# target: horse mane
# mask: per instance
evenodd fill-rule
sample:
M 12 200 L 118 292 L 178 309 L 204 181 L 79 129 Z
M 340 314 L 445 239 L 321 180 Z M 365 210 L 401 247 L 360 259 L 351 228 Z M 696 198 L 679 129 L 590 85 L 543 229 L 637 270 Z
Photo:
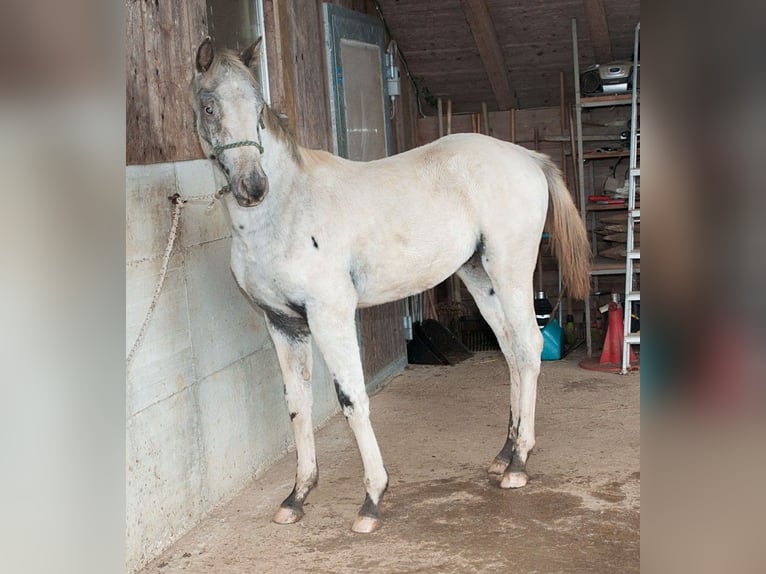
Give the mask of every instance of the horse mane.
M 300 148 L 292 131 L 289 126 L 287 116 L 279 114 L 272 109 L 268 104 L 265 104 L 263 116 L 263 120 L 266 128 L 282 142 L 286 144 L 294 160 L 300 164 L 302 163 L 302 156 L 300 152 Z
M 262 119 L 267 130 L 280 141 L 286 145 L 292 157 L 298 164 L 302 164 L 302 157 L 299 146 L 293 133 L 289 126 L 286 116 L 279 114 L 265 102 L 260 85 L 254 76 L 251 69 L 243 63 L 236 52 L 225 49 L 216 52 L 210 67 L 202 77 L 217 78 L 220 69 L 224 72 L 231 70 L 242 72 L 249 81 L 254 89 L 259 100 L 263 102 L 264 108 Z M 204 78 L 200 85 L 212 88 L 213 81 L 204 82 Z

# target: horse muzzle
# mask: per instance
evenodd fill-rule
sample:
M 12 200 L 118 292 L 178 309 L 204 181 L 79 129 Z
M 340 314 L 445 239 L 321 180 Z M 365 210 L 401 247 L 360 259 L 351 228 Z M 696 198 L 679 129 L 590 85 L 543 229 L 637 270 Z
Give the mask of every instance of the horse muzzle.
M 267 194 L 269 189 L 268 177 L 264 174 L 253 173 L 246 177 L 231 181 L 231 190 L 238 204 L 242 207 L 253 207 L 258 205 L 263 201 Z

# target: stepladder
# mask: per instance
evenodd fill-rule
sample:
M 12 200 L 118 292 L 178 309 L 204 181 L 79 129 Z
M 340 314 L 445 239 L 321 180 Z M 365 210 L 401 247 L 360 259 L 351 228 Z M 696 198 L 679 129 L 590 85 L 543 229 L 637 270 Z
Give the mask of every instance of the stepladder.
M 623 345 L 622 354 L 621 374 L 627 374 L 636 366 L 631 364 L 631 345 L 640 345 L 640 329 L 634 330 L 634 320 L 640 307 L 640 246 L 637 239 L 640 222 L 640 211 L 637 200 L 640 188 L 639 146 L 640 142 L 639 83 L 640 61 L 639 55 L 640 37 L 640 21 L 635 29 L 631 111 L 630 132 L 630 148 L 628 182 L 627 243 L 626 250 Z

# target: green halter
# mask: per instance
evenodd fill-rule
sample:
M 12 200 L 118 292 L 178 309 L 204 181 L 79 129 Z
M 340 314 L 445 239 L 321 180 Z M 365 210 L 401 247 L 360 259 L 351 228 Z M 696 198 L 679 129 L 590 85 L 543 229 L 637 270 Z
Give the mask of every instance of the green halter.
M 253 146 L 257 148 L 260 154 L 264 154 L 264 149 L 261 140 L 261 135 L 260 130 L 265 129 L 265 125 L 263 121 L 263 113 L 265 106 L 261 110 L 258 121 L 257 131 L 258 141 L 248 140 L 243 140 L 231 143 L 214 145 L 208 138 L 201 134 L 201 136 L 212 148 L 215 156 L 219 156 L 221 152 L 226 150 L 240 147 Z M 196 115 L 194 121 L 194 126 L 196 131 Z

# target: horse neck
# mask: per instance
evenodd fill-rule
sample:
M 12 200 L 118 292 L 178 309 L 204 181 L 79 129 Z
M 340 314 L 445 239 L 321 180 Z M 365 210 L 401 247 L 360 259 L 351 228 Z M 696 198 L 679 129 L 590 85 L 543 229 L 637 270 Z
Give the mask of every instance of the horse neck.
M 261 165 L 269 180 L 269 185 L 272 192 L 276 192 L 280 195 L 287 193 L 292 189 L 292 185 L 302 168 L 301 163 L 294 155 L 294 149 L 284 134 L 280 133 L 281 128 L 268 126 L 261 131 L 262 137 L 263 153 L 261 157 Z

